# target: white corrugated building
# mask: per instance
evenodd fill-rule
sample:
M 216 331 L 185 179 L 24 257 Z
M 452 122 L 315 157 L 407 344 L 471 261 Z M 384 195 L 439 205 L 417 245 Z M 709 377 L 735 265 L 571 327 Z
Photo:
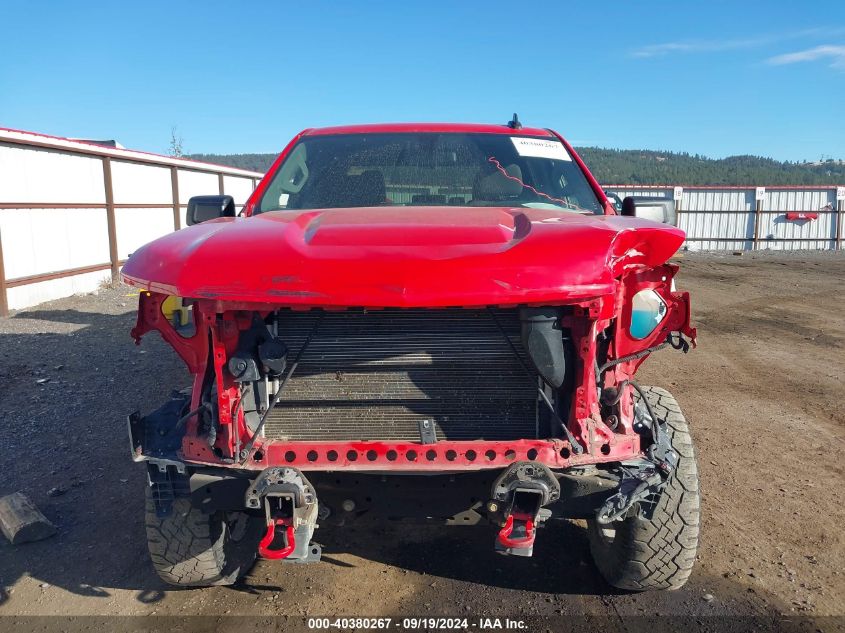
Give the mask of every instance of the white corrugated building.
M 77 293 L 94 291 L 102 281 L 113 278 L 129 254 L 144 243 L 183 226 L 186 206 L 190 196 L 223 193 L 233 196 L 238 207 L 244 203 L 263 174 L 218 165 L 124 149 L 103 143 L 70 139 L 0 128 L 0 314 Z

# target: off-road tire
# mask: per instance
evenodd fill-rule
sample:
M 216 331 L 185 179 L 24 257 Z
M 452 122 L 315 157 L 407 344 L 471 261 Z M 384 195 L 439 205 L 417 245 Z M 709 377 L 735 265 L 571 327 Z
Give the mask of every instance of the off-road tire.
M 205 514 L 191 504 L 189 498 L 177 498 L 173 501 L 171 514 L 164 517 L 157 517 L 150 487 L 147 487 L 145 520 L 148 546 L 153 566 L 160 577 L 169 584 L 188 587 L 197 587 L 233 584 L 250 569 L 256 558 L 258 535 L 255 519 L 243 517 L 248 522 L 239 541 L 233 538 L 230 526 L 238 513 L 223 513 Z
M 695 559 L 698 545 L 700 508 L 699 483 L 694 447 L 687 423 L 675 398 L 666 390 L 656 387 L 643 387 L 643 392 L 655 415 L 664 425 L 679 460 L 652 510 L 643 516 L 633 510 L 624 520 L 615 522 L 609 526 L 602 526 L 594 519 L 588 520 L 588 535 L 592 556 L 599 571 L 608 583 L 617 588 L 634 591 L 677 589 L 684 585 L 690 575 Z

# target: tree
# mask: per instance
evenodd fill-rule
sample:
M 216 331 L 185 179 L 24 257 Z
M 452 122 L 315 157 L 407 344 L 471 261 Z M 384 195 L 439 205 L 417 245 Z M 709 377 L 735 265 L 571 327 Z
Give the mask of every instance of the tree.
M 171 126 L 171 136 L 169 148 L 169 156 L 180 158 L 184 156 L 183 147 L 183 138 L 177 132 L 177 126 Z

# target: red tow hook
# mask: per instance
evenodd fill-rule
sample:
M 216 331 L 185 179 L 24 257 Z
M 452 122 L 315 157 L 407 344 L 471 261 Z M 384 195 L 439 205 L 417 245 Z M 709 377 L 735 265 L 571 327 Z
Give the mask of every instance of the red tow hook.
M 534 525 L 533 518 L 529 515 L 520 514 L 517 516 L 509 514 L 504 525 L 498 534 L 499 543 L 506 548 L 511 549 L 518 549 L 531 547 L 535 539 Z M 524 521 L 525 527 L 525 536 L 517 538 L 510 538 L 514 528 L 515 519 Z
M 292 553 L 295 548 L 295 542 L 294 529 L 290 519 L 282 518 L 278 518 L 268 524 L 266 533 L 259 543 L 258 552 L 261 557 L 274 560 L 287 558 Z M 285 534 L 286 540 L 286 546 L 277 550 L 270 549 L 269 547 L 275 537 L 276 529 L 279 526 L 286 526 Z

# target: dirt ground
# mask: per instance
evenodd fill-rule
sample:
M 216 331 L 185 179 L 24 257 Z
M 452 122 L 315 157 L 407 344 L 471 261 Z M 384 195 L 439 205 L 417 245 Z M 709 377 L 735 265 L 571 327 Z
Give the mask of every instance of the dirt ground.
M 319 530 L 317 537 L 324 546 L 323 562 L 311 566 L 260 561 L 240 587 L 176 591 L 159 581 L 148 561 L 142 519 L 144 468 L 129 461 L 124 415 L 137 408 L 149 412 L 174 388 L 187 384 L 187 374 L 172 351 L 153 334 L 137 348 L 128 336 L 137 300 L 131 289 L 118 288 L 56 301 L 0 319 L 0 496 L 21 489 L 59 526 L 59 534 L 43 542 L 13 547 L 0 537 L 0 615 L 61 614 L 257 615 L 530 616 L 590 615 L 622 619 L 629 615 L 744 616 L 811 616 L 822 630 L 841 626 L 845 615 L 845 475 L 845 380 L 845 253 L 683 255 L 677 284 L 693 293 L 694 324 L 699 328 L 699 348 L 684 356 L 671 350 L 659 352 L 643 366 L 640 383 L 669 387 L 686 410 L 697 445 L 703 492 L 702 539 L 697 566 L 688 585 L 680 591 L 637 595 L 614 591 L 604 584 L 590 561 L 584 528 L 576 523 L 540 532 L 533 560 L 495 556 L 491 527 L 405 527 L 390 525 L 377 529 Z

